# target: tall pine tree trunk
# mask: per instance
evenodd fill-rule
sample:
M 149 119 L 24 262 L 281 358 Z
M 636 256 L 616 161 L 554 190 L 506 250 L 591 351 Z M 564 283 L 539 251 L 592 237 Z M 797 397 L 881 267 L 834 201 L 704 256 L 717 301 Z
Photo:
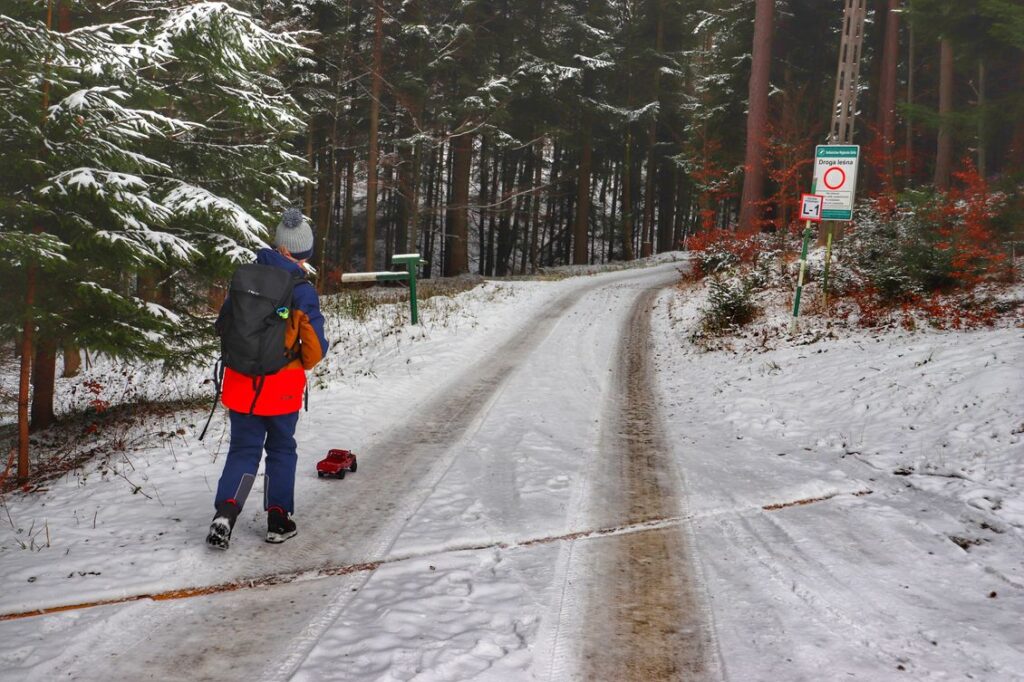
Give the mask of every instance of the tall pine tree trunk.
M 515 176 L 517 172 L 518 161 L 512 154 L 506 153 L 502 168 L 500 204 L 498 226 L 497 251 L 495 261 L 495 274 L 500 277 L 509 276 L 509 260 L 511 256 L 513 244 L 512 229 L 512 214 L 514 201 L 511 197 L 515 183 Z
M 481 145 L 479 165 L 479 199 L 478 226 L 479 254 L 478 273 L 483 276 L 487 274 L 487 256 L 486 252 L 487 236 L 486 222 L 488 211 L 487 204 L 489 200 L 488 159 L 488 136 L 484 135 L 481 141 Z
M 382 52 L 383 30 L 383 11 L 381 5 L 382 0 L 374 0 L 375 13 L 374 32 L 369 131 L 368 170 L 366 221 L 365 270 L 370 271 L 376 270 L 376 227 L 378 171 L 378 144 L 380 101 L 382 89 Z
M 67 341 L 63 346 L 63 371 L 62 376 L 65 378 L 72 378 L 79 374 L 81 366 L 81 349 L 75 344 Z
M 885 22 L 885 34 L 880 79 L 881 77 L 878 114 L 878 127 L 881 137 L 881 149 L 883 157 L 884 184 L 891 188 L 894 174 L 893 153 L 895 148 L 896 120 L 896 101 L 899 36 L 899 0 L 887 0 L 887 10 Z
M 614 246 L 616 237 L 617 215 L 620 175 L 617 171 L 613 163 L 610 170 L 612 177 L 612 187 L 610 209 L 610 218 L 609 231 L 607 243 L 607 254 L 605 260 L 610 263 L 614 258 Z
M 418 241 L 418 235 L 420 216 L 420 194 L 422 155 L 422 141 L 416 141 L 414 148 L 412 182 L 412 195 L 410 203 L 409 235 L 408 238 L 409 249 L 413 252 L 419 252 Z
M 676 186 L 676 174 L 673 164 L 664 157 L 659 160 L 657 181 L 658 187 L 657 252 L 664 252 L 672 249 L 672 243 L 674 227 L 675 196 Z
M 448 236 L 446 267 L 445 276 L 453 276 L 469 273 L 468 250 L 468 214 L 473 134 L 466 133 L 453 138 L 452 143 L 453 150 L 452 171 L 452 201 L 448 208 L 451 230 Z
M 978 98 L 977 102 L 978 110 L 978 125 L 977 160 L 978 172 L 981 177 L 985 178 L 987 174 L 987 158 L 986 101 L 986 66 L 983 58 L 979 58 L 978 63 Z
M 412 213 L 413 182 L 412 177 L 412 161 L 409 157 L 409 149 L 405 148 L 399 162 L 398 173 L 398 200 L 394 244 L 394 253 L 406 253 L 408 249 L 409 224 Z
M 33 311 L 37 290 L 37 263 L 29 261 L 26 268 L 25 311 L 22 325 L 18 401 L 18 452 L 17 479 L 20 485 L 28 481 L 29 469 L 29 432 L 30 426 L 29 403 L 29 390 L 32 377 L 32 364 L 34 352 L 35 321 Z M 50 66 L 47 60 L 42 86 L 42 98 L 41 115 L 44 119 L 49 109 L 50 93 Z M 63 33 L 70 32 L 70 7 L 58 1 L 56 7 L 58 15 L 58 30 Z M 47 5 L 46 22 L 47 31 L 52 30 L 54 2 Z M 50 388 L 50 411 L 52 414 L 52 389 Z M 43 232 L 43 226 L 37 225 L 34 231 Z M 50 379 L 51 388 L 54 381 Z M 43 153 L 47 152 L 44 146 Z
M 633 222 L 632 191 L 632 160 L 631 156 L 632 138 L 630 130 L 627 128 L 622 171 L 622 210 L 623 232 L 623 254 L 624 260 L 629 261 L 635 259 L 635 252 L 633 246 Z
M 29 263 L 26 274 L 25 308 L 26 312 L 22 327 L 20 354 L 18 406 L 18 453 L 17 479 L 20 485 L 27 481 L 29 473 L 29 395 L 34 344 L 35 321 L 32 313 L 35 299 L 37 271 L 35 263 Z
M 953 107 L 953 51 L 952 42 L 948 39 L 942 39 L 941 44 L 940 65 L 939 100 L 939 116 L 940 120 L 936 151 L 935 173 L 933 181 L 937 189 L 944 190 L 949 188 L 952 166 L 952 123 L 950 119 Z
M 530 244 L 530 258 L 531 274 L 536 273 L 538 266 L 538 236 L 540 221 L 540 210 L 541 198 L 540 191 L 544 161 L 544 142 L 541 138 L 537 143 L 537 149 L 534 153 L 536 158 L 532 196 L 532 210 Z
M 34 431 L 47 428 L 55 422 L 54 403 L 56 364 L 56 344 L 52 338 L 41 338 L 38 343 L 32 370 L 32 383 L 33 393 L 30 428 Z
M 317 156 L 318 164 L 316 195 L 316 225 L 313 261 L 320 270 L 326 272 L 326 247 L 331 224 L 333 190 L 334 186 L 334 141 L 331 136 L 327 121 L 322 121 L 319 127 L 318 148 Z M 326 277 L 319 277 L 316 284 L 318 291 L 322 291 Z
M 573 264 L 582 265 L 588 264 L 588 226 L 591 208 L 591 188 L 592 142 L 589 127 L 589 121 L 584 121 L 583 142 L 578 173 L 577 201 L 575 221 L 573 231 Z
M 908 106 L 913 106 L 915 97 L 914 86 L 915 64 L 915 30 L 911 21 L 908 26 L 908 56 L 906 102 Z M 908 116 L 905 127 L 905 149 L 906 167 L 905 171 L 906 181 L 909 185 L 913 178 L 914 163 L 913 150 L 913 118 Z
M 425 255 L 426 261 L 424 268 L 424 278 L 431 278 L 434 259 L 430 242 L 430 238 L 436 213 L 436 202 L 435 198 L 436 180 L 439 163 L 438 159 L 439 151 L 433 149 L 430 153 L 430 161 L 427 174 L 426 183 L 427 190 L 425 199 L 426 213 L 424 217 L 425 224 L 422 231 L 423 237 L 423 246 L 421 252 Z
M 523 152 L 526 158 L 521 179 L 521 190 L 517 199 L 517 212 L 516 216 L 517 224 L 517 236 L 520 232 L 518 225 L 522 224 L 522 237 L 520 241 L 520 274 L 525 275 L 527 271 L 527 267 L 529 256 L 529 247 L 532 211 L 531 206 L 532 194 L 524 190 L 533 181 L 536 159 L 532 152 L 532 148 L 526 147 Z
M 658 112 L 650 122 L 648 130 L 648 140 L 644 200 L 642 248 L 641 254 L 645 257 L 652 255 L 654 251 L 655 235 L 655 224 L 654 220 L 656 197 L 655 198 L 658 159 L 657 146 L 657 136 L 659 119 L 662 115 L 660 106 Z M 659 0 L 656 4 L 655 50 L 658 55 L 662 54 L 664 42 L 664 0 Z M 660 101 L 661 96 L 660 87 L 660 81 L 661 69 L 656 67 L 653 76 L 653 99 Z
M 352 237 L 354 217 L 353 213 L 355 156 L 353 151 L 350 147 L 345 153 L 345 191 L 344 207 L 339 237 L 340 243 L 340 267 L 343 272 L 351 270 L 352 244 Z
M 756 0 L 755 21 L 752 60 L 752 68 L 748 91 L 749 100 L 748 107 L 746 147 L 744 167 L 744 175 L 739 222 L 739 233 L 750 233 L 760 230 L 760 219 L 764 194 L 766 145 L 767 141 L 769 83 L 774 15 L 774 0 Z

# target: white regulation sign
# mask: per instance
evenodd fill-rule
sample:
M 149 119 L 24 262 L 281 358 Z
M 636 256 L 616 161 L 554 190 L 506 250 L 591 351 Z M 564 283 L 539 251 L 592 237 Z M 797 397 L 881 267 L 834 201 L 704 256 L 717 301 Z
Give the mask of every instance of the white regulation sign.
M 824 201 L 824 196 L 815 194 L 802 194 L 801 198 L 800 213 L 799 220 L 804 221 L 818 222 L 822 221 L 822 212 Z
M 859 145 L 820 145 L 816 147 L 814 163 L 814 192 L 824 197 L 820 218 L 828 220 L 850 221 L 853 217 L 853 213 L 859 157 Z

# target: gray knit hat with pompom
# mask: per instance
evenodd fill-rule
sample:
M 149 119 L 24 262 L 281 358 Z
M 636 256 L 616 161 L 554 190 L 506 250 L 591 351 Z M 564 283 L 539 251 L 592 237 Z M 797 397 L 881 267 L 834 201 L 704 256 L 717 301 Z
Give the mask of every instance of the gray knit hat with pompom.
M 299 209 L 291 208 L 285 210 L 276 231 L 273 242 L 275 247 L 284 247 L 296 260 L 304 260 L 309 258 L 313 255 L 314 237 L 311 225 Z

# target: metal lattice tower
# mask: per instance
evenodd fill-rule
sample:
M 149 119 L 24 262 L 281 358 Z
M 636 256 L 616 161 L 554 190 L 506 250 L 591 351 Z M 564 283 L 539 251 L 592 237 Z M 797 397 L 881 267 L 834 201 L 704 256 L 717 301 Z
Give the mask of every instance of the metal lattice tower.
M 853 139 L 859 72 L 859 64 L 863 43 L 866 12 L 866 0 L 845 0 L 845 4 L 835 90 L 833 112 L 828 142 L 832 144 L 851 144 Z

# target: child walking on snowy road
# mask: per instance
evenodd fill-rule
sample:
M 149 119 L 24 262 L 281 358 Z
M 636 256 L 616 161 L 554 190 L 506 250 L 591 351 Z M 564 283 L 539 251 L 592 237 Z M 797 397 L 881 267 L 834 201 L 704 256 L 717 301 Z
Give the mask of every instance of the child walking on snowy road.
M 305 277 L 304 262 L 312 256 L 314 239 L 310 224 L 297 208 L 285 210 L 273 241 L 275 249 L 261 249 L 254 266 L 242 266 L 232 280 L 232 288 L 215 325 L 222 340 L 224 370 L 221 401 L 229 411 L 231 433 L 229 449 L 215 497 L 216 512 L 206 540 L 210 546 L 227 550 L 233 529 L 266 450 L 264 505 L 268 515 L 267 542 L 280 543 L 298 534 L 294 519 L 294 484 L 297 458 L 295 432 L 306 386 L 305 370 L 312 369 L 324 356 L 328 347 L 317 292 Z

